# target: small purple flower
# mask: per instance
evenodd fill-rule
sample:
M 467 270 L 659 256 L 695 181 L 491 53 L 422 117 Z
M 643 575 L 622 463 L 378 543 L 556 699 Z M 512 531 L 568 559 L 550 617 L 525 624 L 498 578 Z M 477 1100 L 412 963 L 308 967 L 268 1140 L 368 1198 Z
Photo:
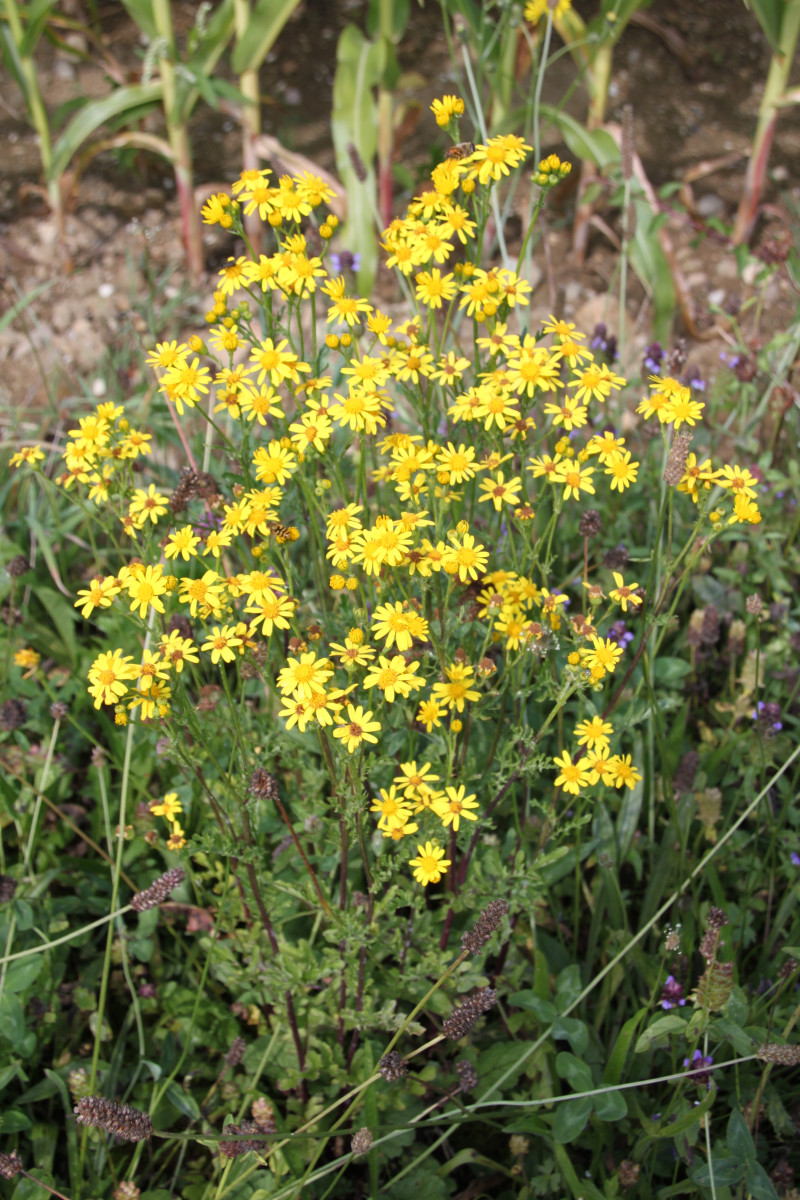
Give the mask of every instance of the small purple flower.
M 634 640 L 635 635 L 632 631 L 628 630 L 624 619 L 620 619 L 613 623 L 609 631 L 609 638 L 618 645 L 624 647 Z
M 660 1002 L 663 1009 L 668 1010 L 676 1006 L 684 1006 L 686 1002 L 683 992 L 683 986 L 670 974 L 665 981 Z
M 690 1078 L 700 1086 L 704 1085 L 710 1089 L 712 1077 L 710 1071 L 696 1068 L 706 1068 L 713 1065 L 713 1058 L 710 1056 L 704 1056 L 698 1047 L 693 1053 L 691 1060 L 687 1058 L 683 1060 L 684 1067 L 689 1069 Z
M 332 271 L 337 274 L 346 271 L 353 273 L 357 273 L 360 268 L 360 253 L 354 253 L 345 249 L 340 252 L 331 252 L 329 255 L 329 261 Z
M 796 851 L 792 851 L 790 856 L 790 860 L 794 866 L 800 867 L 800 854 Z
M 644 361 L 644 366 L 651 374 L 660 375 L 661 363 L 664 356 L 664 351 L 660 343 L 654 342 L 647 346 L 645 350 Z
M 781 719 L 781 708 L 779 704 L 771 702 L 758 701 L 756 708 L 751 711 L 751 720 L 757 721 L 765 737 L 782 730 L 783 726 Z

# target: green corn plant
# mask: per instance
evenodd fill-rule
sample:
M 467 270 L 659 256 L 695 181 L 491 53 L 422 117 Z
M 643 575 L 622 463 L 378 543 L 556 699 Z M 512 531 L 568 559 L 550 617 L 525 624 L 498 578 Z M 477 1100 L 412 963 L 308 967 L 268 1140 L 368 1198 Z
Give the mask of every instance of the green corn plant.
M 44 0 L 28 5 L 21 4 L 16 0 L 5 0 L 0 23 L 0 42 L 4 63 L 22 92 L 29 120 L 36 133 L 48 201 L 56 223 L 58 238 L 65 267 L 68 263 L 64 223 L 63 171 L 56 169 L 51 122 L 42 95 L 35 60 L 36 49 L 45 30 L 55 0 Z
M 733 242 L 738 245 L 748 240 L 754 228 L 766 177 L 768 161 L 779 113 L 782 107 L 800 101 L 797 89 L 787 94 L 787 85 L 800 31 L 800 0 L 748 0 L 747 5 L 755 15 L 770 45 L 772 52 L 770 66 L 762 94 L 757 125 L 733 233 Z
M 238 77 L 240 92 L 245 101 L 241 113 L 242 137 L 242 164 L 244 170 L 255 170 L 259 165 L 255 142 L 261 131 L 261 116 L 258 71 L 284 26 L 298 5 L 299 0 L 256 0 L 255 5 L 248 0 L 234 0 L 234 12 L 236 39 L 231 61 L 232 66 Z M 245 227 L 253 251 L 260 251 L 263 247 L 263 224 L 255 213 L 245 218 Z
M 585 22 L 571 6 L 560 12 L 560 4 L 553 14 L 553 24 L 579 68 L 588 93 L 588 110 L 585 124 L 588 132 L 599 129 L 605 120 L 614 49 L 626 27 L 638 10 L 649 6 L 650 0 L 602 0 L 599 15 L 589 22 Z M 579 187 L 579 202 L 577 206 L 573 234 L 573 249 L 576 261 L 581 262 L 585 256 L 592 205 L 584 198 L 597 173 L 597 165 L 591 157 L 582 160 Z

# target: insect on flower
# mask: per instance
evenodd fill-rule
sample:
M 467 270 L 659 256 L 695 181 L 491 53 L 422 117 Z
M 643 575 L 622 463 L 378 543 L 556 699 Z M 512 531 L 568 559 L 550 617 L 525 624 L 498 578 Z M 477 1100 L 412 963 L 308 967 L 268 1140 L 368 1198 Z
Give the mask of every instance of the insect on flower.
M 447 150 L 445 154 L 445 159 L 457 161 L 470 156 L 475 152 L 475 143 L 467 141 L 454 145 Z

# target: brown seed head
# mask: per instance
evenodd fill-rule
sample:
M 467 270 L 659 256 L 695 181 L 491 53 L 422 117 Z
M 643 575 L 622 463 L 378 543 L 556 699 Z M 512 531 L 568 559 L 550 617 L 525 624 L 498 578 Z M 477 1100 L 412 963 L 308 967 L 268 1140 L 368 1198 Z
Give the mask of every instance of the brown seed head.
M 385 1081 L 389 1082 L 396 1082 L 408 1074 L 408 1065 L 405 1059 L 396 1051 L 391 1051 L 381 1058 L 377 1069 Z
M 467 1034 L 481 1015 L 489 1010 L 497 1002 L 497 990 L 486 987 L 471 996 L 460 1006 L 454 1009 L 452 1013 L 442 1024 L 442 1032 L 452 1040 L 458 1040 Z
M 144 911 L 163 903 L 171 893 L 185 878 L 185 872 L 181 867 L 171 869 L 158 878 L 150 887 L 143 891 L 135 894 L 130 901 L 131 908 L 138 912 Z
M 462 949 L 472 955 L 477 954 L 484 947 L 500 924 L 508 909 L 507 902 L 502 897 L 491 902 L 482 912 L 473 929 L 464 933 L 461 939 Z
M 351 1146 L 352 1152 L 355 1157 L 360 1157 L 367 1154 L 371 1148 L 373 1141 L 373 1136 L 371 1130 L 367 1127 L 363 1127 L 353 1135 Z
M 251 776 L 248 789 L 256 798 L 274 801 L 279 797 L 279 787 L 276 777 L 263 768 L 257 768 Z
M 129 1105 L 116 1102 L 100 1096 L 89 1096 L 79 1100 L 74 1109 L 78 1124 L 99 1128 L 126 1141 L 137 1142 L 148 1139 L 152 1133 L 152 1123 L 148 1114 Z

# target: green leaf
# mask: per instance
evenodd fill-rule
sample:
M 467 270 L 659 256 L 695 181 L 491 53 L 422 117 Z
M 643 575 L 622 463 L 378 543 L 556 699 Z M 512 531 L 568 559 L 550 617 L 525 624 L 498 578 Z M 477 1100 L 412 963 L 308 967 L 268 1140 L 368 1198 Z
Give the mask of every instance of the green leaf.
M 162 98 L 162 82 L 158 80 L 146 84 L 126 85 L 99 99 L 88 102 L 72 120 L 54 146 L 49 179 L 56 180 L 60 178 L 83 143 L 102 126 L 121 114 L 133 115 L 145 107 L 159 102 Z
M 243 33 L 239 36 L 231 58 L 231 65 L 237 75 L 258 68 L 263 62 L 286 23 L 301 0 L 257 0 Z
M 153 11 L 153 0 L 123 0 L 124 5 L 130 17 L 148 40 L 153 41 L 158 37 L 158 32 Z
M 589 1032 L 585 1023 L 577 1018 L 560 1017 L 555 1021 L 552 1035 L 554 1040 L 565 1039 L 569 1041 L 574 1053 L 579 1056 L 585 1052 L 589 1044 Z
M 336 155 L 337 171 L 347 190 L 348 213 L 344 242 L 349 249 L 362 255 L 357 284 L 361 294 L 369 294 L 375 274 L 377 261 L 377 244 L 374 229 L 374 214 L 376 210 L 376 184 L 373 164 L 377 148 L 377 113 L 372 91 L 379 83 L 382 69 L 381 52 L 378 44 L 367 41 L 357 26 L 349 25 L 342 30 L 337 47 L 337 64 L 333 90 L 332 132 Z M 364 164 L 368 177 L 362 182 L 357 178 L 348 151 L 348 145 L 354 146 Z
M 540 998 L 532 990 L 517 992 L 508 997 L 508 1003 L 513 1006 L 532 1010 L 542 1023 L 549 1024 L 555 1020 L 558 1014 L 558 1010 L 552 1001 Z
M 594 1097 L 594 1109 L 596 1117 L 600 1120 L 610 1122 L 621 1120 L 627 1116 L 628 1110 L 624 1095 L 620 1092 L 614 1091 L 599 1094 Z
M 584 1177 L 579 1178 L 568 1154 L 560 1144 L 556 1143 L 553 1146 L 553 1151 L 556 1162 L 570 1190 L 573 1200 L 604 1200 L 604 1196 L 594 1184 Z
M 66 599 L 53 589 L 38 585 L 33 585 L 32 589 L 59 634 L 64 651 L 72 665 L 76 664 L 78 651 L 75 627 L 78 617 L 77 611 Z M 52 551 L 45 541 L 39 541 L 44 557 L 52 556 Z
M 51 11 L 55 6 L 55 0 L 31 0 L 26 9 L 27 20 L 22 40 L 20 44 L 20 52 L 23 57 L 32 58 Z
M 553 1124 L 553 1137 L 558 1144 L 567 1144 L 579 1136 L 583 1130 L 593 1110 L 593 1099 L 588 1097 L 566 1101 L 558 1105 Z
M 736 1053 L 740 1055 L 747 1055 L 752 1053 L 754 1048 L 753 1038 L 743 1030 L 739 1024 L 728 1020 L 723 1017 L 718 1017 L 715 1023 L 715 1032 L 721 1040 L 728 1040 Z
M 42 967 L 44 960 L 43 955 L 34 955 L 26 959 L 22 959 L 9 965 L 5 978 L 5 987 L 9 992 L 17 993 L 26 989 L 37 977 Z
M 701 1187 L 711 1187 L 713 1174 L 713 1182 L 716 1187 L 732 1186 L 739 1182 L 745 1172 L 745 1163 L 734 1156 L 724 1155 L 715 1153 L 711 1163 L 702 1163 L 691 1170 L 690 1175 L 693 1182 Z
M 0 1117 L 0 1133 L 5 1134 L 11 1134 L 30 1130 L 31 1123 L 28 1117 L 20 1111 L 12 1109 L 7 1109 Z
M 611 1085 L 619 1082 L 635 1035 L 638 1028 L 648 1011 L 646 1007 L 643 1007 L 623 1025 L 607 1063 L 603 1076 L 603 1085 Z
M 731 1153 L 744 1160 L 749 1164 L 756 1162 L 756 1151 L 751 1133 L 743 1116 L 740 1111 L 735 1110 L 731 1113 L 728 1123 L 726 1134 L 726 1143 Z
M 710 1109 L 716 1096 L 716 1090 L 712 1088 L 699 1104 L 691 1106 L 687 1105 L 685 1111 L 674 1120 L 654 1121 L 640 1113 L 640 1119 L 647 1135 L 652 1138 L 673 1138 L 689 1129 L 694 1125 L 699 1123 L 701 1119 Z
M 748 1165 L 745 1178 L 745 1186 L 754 1200 L 778 1200 L 778 1196 L 772 1183 L 764 1168 L 757 1161 Z
M 25 1022 L 23 1008 L 18 998 L 10 992 L 4 991 L 0 998 L 0 1035 L 13 1044 L 21 1042 L 25 1035 Z
M 578 1092 L 590 1091 L 594 1086 L 591 1069 L 588 1064 L 570 1053 L 561 1051 L 557 1054 L 555 1062 L 557 1072 L 562 1079 L 567 1079 L 573 1089 Z
M 691 665 L 683 659 L 666 656 L 659 656 L 653 661 L 653 675 L 657 684 L 664 687 L 679 687 L 684 679 L 691 671 Z
M 561 133 L 571 153 L 581 160 L 590 160 L 601 170 L 620 161 L 619 147 L 611 134 L 603 130 L 588 130 L 578 121 L 565 112 L 544 104 L 539 108 L 543 118 L 555 125 Z
M 771 50 L 774 54 L 778 49 L 781 37 L 781 31 L 784 15 L 788 13 L 788 7 L 785 0 L 749 0 L 748 6 L 756 17 L 770 45 Z
M 168 1086 L 165 1093 L 166 1099 L 185 1116 L 195 1120 L 200 1118 L 200 1110 L 195 1098 L 173 1080 Z
M 679 1031 L 685 1032 L 687 1022 L 677 1014 L 668 1014 L 657 1019 L 641 1034 L 636 1043 L 635 1053 L 643 1053 L 654 1047 L 659 1041 L 662 1045 L 667 1045 L 669 1036 Z
M 571 1006 L 578 998 L 582 990 L 580 967 L 576 964 L 571 964 L 559 973 L 556 984 L 556 1002 L 560 1010 L 563 1011 Z

